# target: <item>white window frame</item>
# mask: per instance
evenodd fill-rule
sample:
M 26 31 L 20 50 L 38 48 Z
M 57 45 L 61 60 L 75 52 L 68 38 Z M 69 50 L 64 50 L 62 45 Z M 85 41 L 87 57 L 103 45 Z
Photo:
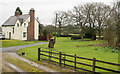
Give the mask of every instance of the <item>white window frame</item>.
M 23 37 L 24 39 L 27 35 L 27 33 L 25 32 L 23 32 Z
M 19 27 L 19 23 L 17 23 L 17 27 Z
M 26 23 L 24 23 L 24 27 L 26 27 Z

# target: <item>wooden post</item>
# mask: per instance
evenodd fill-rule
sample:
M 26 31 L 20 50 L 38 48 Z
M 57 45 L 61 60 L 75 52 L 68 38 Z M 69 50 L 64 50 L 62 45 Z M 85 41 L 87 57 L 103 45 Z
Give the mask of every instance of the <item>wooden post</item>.
M 40 61 L 40 48 L 38 48 L 38 61 Z
M 93 74 L 95 71 L 95 60 L 97 59 L 93 58 Z
M 50 61 L 52 58 L 51 59 L 52 56 L 52 51 L 51 49 L 51 54 Z
M 49 50 L 49 63 L 51 61 L 52 51 L 53 50 Z
M 50 61 L 50 55 L 51 57 L 50 52 L 50 48 L 49 51 L 49 63 Z
M 65 66 L 65 62 L 66 56 L 64 54 L 64 68 Z
M 59 52 L 59 63 L 61 69 L 61 52 Z
M 76 55 L 75 53 L 74 60 L 74 68 L 76 72 Z

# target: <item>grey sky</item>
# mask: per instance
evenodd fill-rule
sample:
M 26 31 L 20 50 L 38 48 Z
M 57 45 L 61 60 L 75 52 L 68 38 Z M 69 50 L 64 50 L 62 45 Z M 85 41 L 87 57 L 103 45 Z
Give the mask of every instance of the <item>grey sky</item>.
M 1 0 L 0 3 L 0 25 L 1 25 L 11 16 L 13 16 L 16 8 L 17 7 L 19 6 L 23 13 L 24 14 L 28 14 L 28 13 L 30 9 L 30 8 L 34 8 L 35 10 L 35 16 L 38 17 L 39 17 L 40 22 L 43 24 L 47 24 L 47 25 L 51 24 L 54 17 L 54 12 L 57 11 L 62 10 L 66 11 L 72 9 L 73 7 L 74 6 L 79 4 L 83 4 L 89 2 L 104 2 L 106 4 L 113 5 L 111 4 L 115 1 L 113 0 Z

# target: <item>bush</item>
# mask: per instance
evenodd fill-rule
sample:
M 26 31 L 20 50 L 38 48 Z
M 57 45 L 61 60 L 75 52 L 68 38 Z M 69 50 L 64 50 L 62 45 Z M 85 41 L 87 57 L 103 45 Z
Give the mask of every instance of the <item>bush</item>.
M 48 33 L 47 30 L 44 30 L 43 33 L 45 35 L 49 34 Z
M 73 35 L 61 35 L 59 36 L 57 33 L 56 36 L 58 37 L 71 37 Z M 55 35 L 54 33 L 53 36 L 55 36 Z
M 71 35 L 71 40 L 81 39 L 81 36 L 79 35 L 80 36 L 74 35 L 72 37 Z

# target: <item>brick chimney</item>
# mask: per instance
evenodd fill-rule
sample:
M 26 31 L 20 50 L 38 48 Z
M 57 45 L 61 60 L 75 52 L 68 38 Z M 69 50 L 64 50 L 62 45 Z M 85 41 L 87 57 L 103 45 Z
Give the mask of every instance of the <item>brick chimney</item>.
M 27 32 L 27 40 L 31 41 L 35 40 L 34 37 L 34 30 L 35 18 L 35 11 L 32 7 L 30 10 L 29 16 L 30 14 L 30 21 L 28 25 Z

